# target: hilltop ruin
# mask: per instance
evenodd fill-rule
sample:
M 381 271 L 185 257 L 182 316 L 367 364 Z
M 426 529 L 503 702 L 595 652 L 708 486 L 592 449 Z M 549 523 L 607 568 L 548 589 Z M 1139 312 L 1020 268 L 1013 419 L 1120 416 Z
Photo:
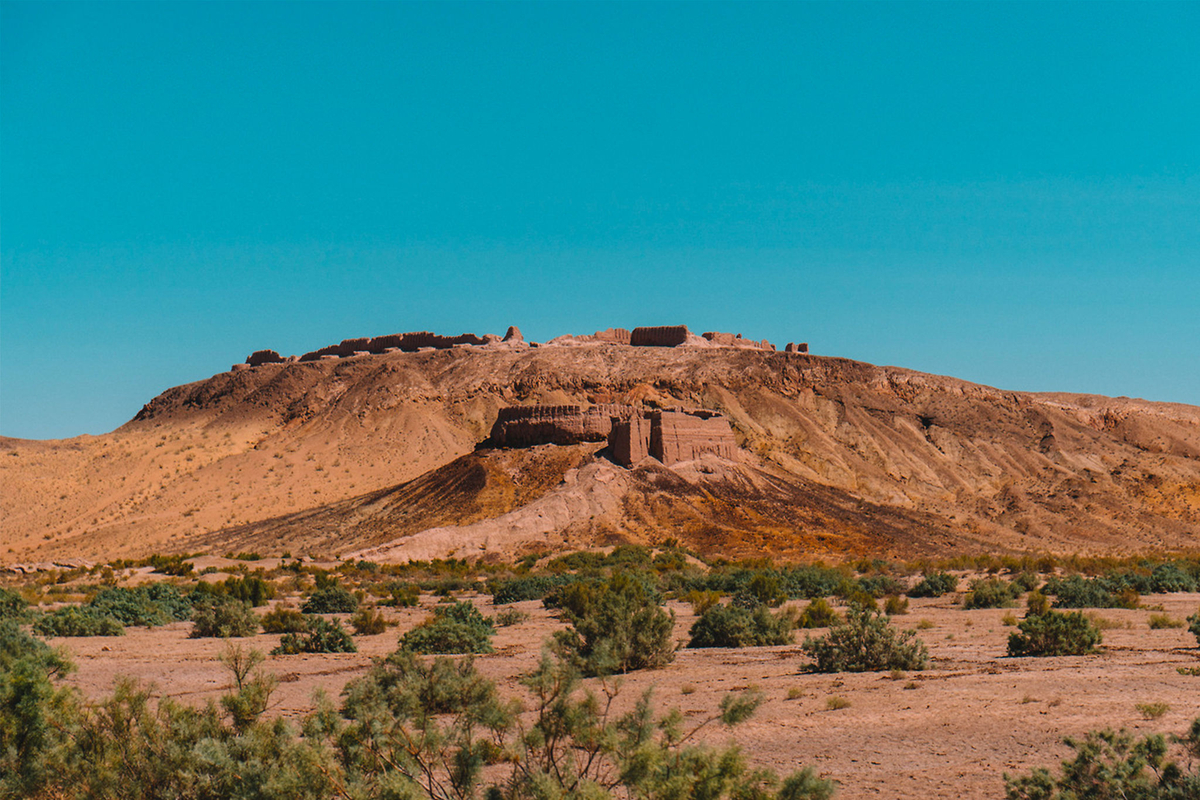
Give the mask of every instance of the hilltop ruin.
M 757 341 L 743 338 L 741 333 L 706 332 L 700 335 L 693 334 L 686 325 L 639 327 L 632 330 L 612 328 L 585 335 L 563 335 L 542 343 L 526 342 L 518 328 L 511 326 L 503 337 L 494 334 L 476 335 L 468 332 L 455 336 L 444 336 L 425 331 L 393 334 L 376 337 L 353 338 L 300 355 L 282 356 L 276 350 L 258 350 L 247 357 L 244 363 L 233 365 L 232 370 L 236 371 L 268 364 L 289 364 L 401 352 L 414 352 L 458 348 L 518 349 L 530 347 L 563 347 L 605 345 L 641 347 L 715 347 L 753 349 L 774 352 L 777 348 L 767 340 Z M 808 343 L 788 343 L 784 352 L 808 353 Z
M 544 444 L 568 445 L 589 442 L 607 442 L 610 455 L 614 461 L 628 467 L 647 457 L 653 457 L 668 466 L 709 453 L 731 460 L 736 458 L 737 445 L 728 421 L 720 412 L 699 409 L 647 410 L 628 405 L 602 404 L 586 408 L 576 405 L 553 405 L 513 406 L 500 409 L 487 444 L 494 447 L 528 447 Z

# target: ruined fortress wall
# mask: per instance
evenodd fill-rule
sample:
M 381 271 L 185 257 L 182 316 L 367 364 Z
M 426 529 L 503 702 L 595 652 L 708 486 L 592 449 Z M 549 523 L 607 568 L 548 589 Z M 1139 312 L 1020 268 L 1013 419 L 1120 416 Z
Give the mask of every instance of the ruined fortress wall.
M 631 332 L 630 345 L 637 347 L 674 347 L 682 345 L 687 342 L 690 332 L 685 324 L 677 326 L 645 327 L 636 328 Z
M 705 453 L 712 453 L 726 459 L 735 459 L 736 445 L 732 431 L 726 418 L 716 415 L 706 418 L 682 412 L 652 412 L 651 421 L 650 454 L 668 466 L 680 462 L 694 459 Z
M 380 354 L 390 350 L 400 350 L 406 352 L 415 352 L 423 348 L 448 349 L 457 345 L 484 345 L 487 340 L 474 334 L 466 333 L 455 336 L 443 336 L 426 331 L 393 334 L 376 337 L 347 339 L 336 345 L 330 345 L 302 355 L 299 360 L 304 362 L 319 360 L 325 356 L 348 357 L 358 353 Z
M 610 440 L 613 458 L 618 463 L 628 467 L 647 457 L 650 451 L 651 423 L 649 419 L 639 415 L 615 423 Z
M 284 360 L 279 353 L 273 350 L 261 350 L 255 352 L 248 356 L 245 363 L 251 367 L 271 363 L 283 363 Z
M 603 331 L 599 331 L 594 334 L 595 340 L 600 342 L 627 345 L 631 344 L 631 331 L 621 328 L 610 328 Z
M 631 406 L 603 404 L 584 409 L 577 405 L 507 407 L 500 410 L 489 440 L 495 446 L 521 447 L 542 444 L 573 444 L 583 442 L 600 442 L 609 440 L 615 419 L 626 419 L 634 415 L 635 411 Z
M 741 334 L 735 334 L 711 331 L 702 333 L 703 338 L 719 346 L 773 351 L 777 348 L 767 340 L 757 341 L 743 338 Z
M 790 343 L 785 347 L 785 352 L 804 353 L 809 353 L 808 343 Z

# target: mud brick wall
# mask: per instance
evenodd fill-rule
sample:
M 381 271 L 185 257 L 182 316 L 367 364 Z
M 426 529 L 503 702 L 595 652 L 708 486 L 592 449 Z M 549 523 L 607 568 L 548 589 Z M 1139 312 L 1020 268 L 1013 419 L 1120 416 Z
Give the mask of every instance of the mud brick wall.
M 610 440 L 613 458 L 618 463 L 628 467 L 647 457 L 650 451 L 651 431 L 651 420 L 639 415 L 615 423 Z
M 785 352 L 804 353 L 809 353 L 808 343 L 790 343 L 785 347 Z
M 599 331 L 594 334 L 595 340 L 601 342 L 628 345 L 631 343 L 631 331 L 621 328 L 610 328 L 603 331 Z
M 652 412 L 651 421 L 650 454 L 668 466 L 680 462 L 694 459 L 705 453 L 712 453 L 726 459 L 735 459 L 736 445 L 728 420 L 718 414 L 707 418 L 681 412 Z
M 250 366 L 258 366 L 262 364 L 275 363 L 283 363 L 284 360 L 279 353 L 273 350 L 261 350 L 255 352 L 248 356 L 245 363 Z
M 688 339 L 690 333 L 685 324 L 677 326 L 645 327 L 635 328 L 631 333 L 630 343 L 632 346 L 651 347 L 675 347 L 684 344 Z

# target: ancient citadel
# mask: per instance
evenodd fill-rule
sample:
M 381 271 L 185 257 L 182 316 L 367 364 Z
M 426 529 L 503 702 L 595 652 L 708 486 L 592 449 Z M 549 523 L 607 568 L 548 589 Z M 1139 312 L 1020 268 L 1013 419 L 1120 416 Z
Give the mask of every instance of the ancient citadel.
M 640 347 L 725 347 L 775 351 L 777 347 L 765 340 L 759 341 L 744 339 L 740 333 L 706 332 L 700 335 L 693 334 L 686 325 L 639 327 L 632 330 L 612 328 L 592 334 L 577 336 L 559 336 L 544 343 L 526 342 L 516 326 L 509 328 L 505 336 L 486 334 L 482 337 L 469 333 L 453 336 L 444 336 L 425 331 L 349 339 L 297 356 L 281 356 L 276 350 L 259 350 L 248 356 L 245 362 L 232 366 L 234 371 L 270 364 L 288 364 L 400 352 L 412 352 L 456 348 L 494 348 L 565 347 L 595 345 L 610 345 Z M 808 343 L 788 343 L 784 352 L 808 353 Z
M 576 444 L 586 442 L 606 442 L 610 458 L 628 467 L 650 456 L 668 466 L 710 453 L 729 460 L 736 457 L 737 447 L 729 421 L 717 411 L 698 409 L 642 409 L 632 405 L 598 405 L 585 408 L 574 405 L 544 406 L 516 406 L 501 408 L 485 447 L 528 447 L 545 444 Z M 719 332 L 692 333 L 686 325 L 610 329 L 587 335 L 557 337 L 544 343 L 526 342 L 515 325 L 502 337 L 495 334 L 444 336 L 422 331 L 348 340 L 297 356 L 284 357 L 274 350 L 259 350 L 232 368 L 237 371 L 269 364 L 289 364 L 391 353 L 463 348 L 516 349 L 524 348 L 594 346 L 735 348 L 776 351 L 771 342 L 745 339 L 742 335 Z M 785 353 L 808 353 L 808 343 L 788 343 Z
M 611 459 L 627 467 L 651 456 L 668 466 L 709 453 L 731 460 L 736 457 L 737 445 L 727 419 L 718 412 L 707 410 L 646 410 L 627 405 L 601 404 L 584 409 L 576 405 L 544 406 L 514 406 L 501 408 L 486 445 L 496 447 L 527 447 L 542 444 L 575 444 L 585 442 L 607 442 Z

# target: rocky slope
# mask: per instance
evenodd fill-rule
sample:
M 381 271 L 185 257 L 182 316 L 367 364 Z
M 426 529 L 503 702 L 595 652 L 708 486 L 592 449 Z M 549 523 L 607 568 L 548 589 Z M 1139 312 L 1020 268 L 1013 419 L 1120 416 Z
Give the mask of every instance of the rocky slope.
M 639 348 L 598 344 L 518 350 L 467 348 L 257 366 L 171 389 L 151 401 L 131 422 L 108 435 L 60 441 L 0 440 L 0 508 L 4 562 L 75 556 L 96 558 L 164 551 L 243 550 L 368 554 L 382 558 L 507 554 L 524 549 L 675 538 L 702 549 L 739 554 L 883 554 L 900 557 L 961 550 L 1122 552 L 1200 547 L 1200 407 L 1088 396 L 1007 392 L 948 378 L 834 358 L 746 349 Z M 737 463 L 708 458 L 669 469 L 650 463 L 625 471 L 586 446 L 477 452 L 502 405 L 534 402 L 681 405 L 718 409 L 730 418 L 741 450 Z

